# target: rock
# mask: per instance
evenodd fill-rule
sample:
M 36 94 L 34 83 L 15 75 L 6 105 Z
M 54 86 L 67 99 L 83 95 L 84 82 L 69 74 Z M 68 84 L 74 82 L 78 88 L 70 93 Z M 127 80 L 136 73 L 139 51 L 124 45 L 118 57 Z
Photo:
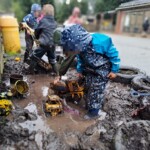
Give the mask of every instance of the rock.
M 22 122 L 26 121 L 26 117 L 24 116 L 20 116 L 15 120 L 19 123 L 23 123 Z
M 21 132 L 21 136 L 26 137 L 30 136 L 29 135 L 29 130 L 27 128 L 23 128 Z
M 31 135 L 30 135 L 28 139 L 31 141 L 34 141 L 35 139 L 35 137 L 36 131 L 33 131 Z
M 29 110 L 20 108 L 19 108 L 15 110 L 12 111 L 14 112 L 12 112 L 15 119 L 15 121 L 19 122 L 22 121 L 22 122 L 27 120 L 31 120 L 32 121 L 37 119 L 37 118 L 36 114 L 29 112 Z
M 24 141 L 24 146 L 27 147 L 28 147 L 28 141 Z
M 29 135 L 29 140 L 31 141 L 35 140 L 35 135 L 31 135 L 30 137 Z
M 64 139 L 59 139 L 59 137 L 57 137 L 56 133 L 50 133 L 48 134 L 44 134 L 43 137 L 43 149 L 46 150 L 60 150 L 58 149 L 65 150 L 69 150 L 69 148 L 67 144 L 64 144 L 66 143 L 62 140 Z
M 32 113 L 28 113 L 28 115 L 27 119 L 33 121 L 37 119 L 37 118 L 36 114 Z

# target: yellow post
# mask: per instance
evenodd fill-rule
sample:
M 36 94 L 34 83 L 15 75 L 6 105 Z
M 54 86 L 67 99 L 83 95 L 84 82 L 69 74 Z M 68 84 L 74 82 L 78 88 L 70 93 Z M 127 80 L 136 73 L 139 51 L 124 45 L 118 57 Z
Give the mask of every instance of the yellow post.
M 2 43 L 1 36 L 0 38 L 0 82 L 1 80 L 1 76 L 3 72 L 4 63 L 3 62 L 3 54 Z M 0 37 L 1 35 L 1 29 L 0 31 Z
M 19 53 L 21 48 L 20 44 L 20 40 L 19 31 L 17 20 L 16 18 L 9 16 L 4 16 L 0 17 L 0 26 L 2 31 L 3 43 L 5 52 L 9 54 L 14 54 Z

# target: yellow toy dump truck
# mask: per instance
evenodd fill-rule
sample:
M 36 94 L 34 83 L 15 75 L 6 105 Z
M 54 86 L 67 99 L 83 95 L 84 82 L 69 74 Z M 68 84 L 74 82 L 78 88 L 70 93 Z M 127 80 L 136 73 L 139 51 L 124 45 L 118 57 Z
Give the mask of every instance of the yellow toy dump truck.
M 5 116 L 9 115 L 9 114 L 11 111 L 13 106 L 11 101 L 6 99 L 2 99 L 1 101 L 0 99 L 0 116 Z
M 59 96 L 55 95 L 49 95 L 48 98 L 45 103 L 45 111 L 46 113 L 50 113 L 50 114 L 52 117 L 57 115 L 63 111 L 63 109 L 61 101 Z

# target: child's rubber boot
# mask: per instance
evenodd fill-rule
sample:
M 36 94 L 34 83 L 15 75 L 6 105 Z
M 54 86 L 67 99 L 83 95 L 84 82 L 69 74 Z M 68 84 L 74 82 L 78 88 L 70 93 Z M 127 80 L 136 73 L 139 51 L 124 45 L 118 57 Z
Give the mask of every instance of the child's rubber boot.
M 95 119 L 99 117 L 99 113 L 100 109 L 92 109 L 88 111 L 88 112 L 84 117 L 85 120 Z

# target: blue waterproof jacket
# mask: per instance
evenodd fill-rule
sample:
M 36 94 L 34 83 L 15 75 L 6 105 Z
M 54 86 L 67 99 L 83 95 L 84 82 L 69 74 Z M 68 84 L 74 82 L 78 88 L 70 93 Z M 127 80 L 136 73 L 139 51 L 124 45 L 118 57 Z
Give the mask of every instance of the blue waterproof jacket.
M 28 26 L 32 28 L 33 29 L 35 29 L 37 27 L 38 23 L 37 22 L 37 18 L 34 17 L 33 13 L 31 13 L 27 15 L 23 18 L 23 22 L 26 22 Z
M 119 53 L 118 51 L 113 44 L 111 38 L 108 36 L 103 34 L 95 33 L 90 35 L 92 36 L 92 38 L 91 42 L 92 50 L 93 51 L 97 54 L 102 54 L 100 55 L 105 56 L 107 57 L 109 62 L 111 63 L 111 71 L 115 73 L 119 71 L 120 62 Z M 78 56 L 77 71 L 81 73 L 82 73 L 84 65 L 83 66 L 83 61 L 80 56 L 79 54 Z M 106 59 L 101 59 L 97 64 L 96 60 L 94 60 L 98 58 L 98 56 L 94 56 L 96 57 L 93 57 L 93 61 L 91 61 L 91 67 L 94 62 L 96 62 L 95 64 L 97 65 L 99 63 L 100 65 L 106 63 Z M 82 52 L 82 56 L 85 54 L 83 54 L 85 51 L 86 54 L 86 50 L 84 50 L 84 52 Z M 93 64 L 93 68 L 95 67 Z

